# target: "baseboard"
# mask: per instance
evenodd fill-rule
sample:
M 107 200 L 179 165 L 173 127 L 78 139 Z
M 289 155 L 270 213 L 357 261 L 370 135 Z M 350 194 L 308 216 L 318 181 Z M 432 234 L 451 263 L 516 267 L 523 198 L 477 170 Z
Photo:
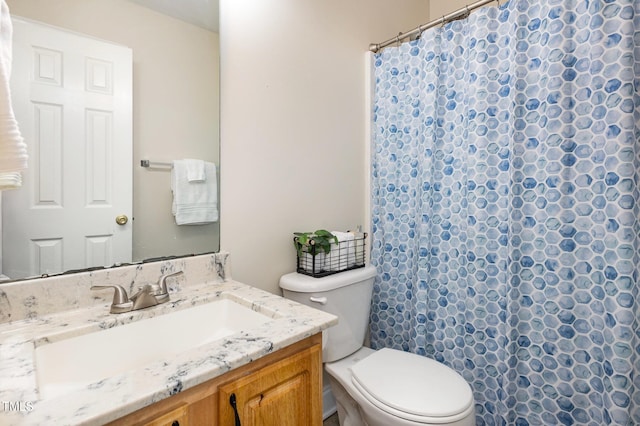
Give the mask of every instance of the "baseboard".
M 333 395 L 331 391 L 331 387 L 327 380 L 323 387 L 323 421 L 329 417 L 334 414 L 337 410 L 336 403 Z

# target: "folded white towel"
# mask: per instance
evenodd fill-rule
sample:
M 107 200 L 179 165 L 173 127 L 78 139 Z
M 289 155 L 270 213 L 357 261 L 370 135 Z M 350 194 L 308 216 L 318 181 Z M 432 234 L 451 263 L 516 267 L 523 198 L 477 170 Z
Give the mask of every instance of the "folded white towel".
M 326 255 L 325 264 L 325 270 L 332 271 L 338 271 L 347 269 L 353 267 L 356 262 L 354 238 L 354 234 L 352 232 L 348 232 L 330 231 L 338 240 L 338 244 L 332 242 L 330 252 Z
M 206 181 L 205 162 L 201 160 L 187 159 L 183 160 L 187 170 L 187 180 L 190 182 L 202 182 Z
M 20 172 L 6 172 L 4 173 L 0 173 L 0 191 L 4 190 L 13 189 L 21 187 L 22 183 L 22 177 Z
M 208 162 L 204 162 L 205 168 L 205 180 L 200 182 L 189 182 L 187 170 L 187 165 L 184 160 L 175 160 L 172 165 L 171 187 L 173 194 L 172 212 L 178 225 L 196 225 L 209 223 L 218 221 L 219 217 L 217 203 L 217 183 L 216 168 L 215 164 Z
M 27 168 L 27 162 L 28 158 L 26 146 L 20 133 L 17 121 L 16 123 L 10 95 L 10 80 L 12 61 L 12 35 L 13 29 L 9 9 L 5 0 L 0 0 L 0 173 L 7 172 L 19 172 Z

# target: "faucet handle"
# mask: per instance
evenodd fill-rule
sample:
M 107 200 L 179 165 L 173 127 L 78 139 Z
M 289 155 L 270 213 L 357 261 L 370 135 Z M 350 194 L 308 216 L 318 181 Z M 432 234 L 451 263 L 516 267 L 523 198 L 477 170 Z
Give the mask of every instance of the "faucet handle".
M 167 284 L 166 282 L 167 278 L 183 274 L 183 273 L 182 269 L 181 271 L 174 272 L 162 275 L 159 280 L 158 283 L 159 289 L 157 290 L 159 295 L 167 294 L 168 292 Z
M 90 287 L 91 290 L 96 290 L 112 288 L 115 290 L 113 299 L 111 307 L 111 313 L 117 313 L 126 312 L 130 310 L 133 306 L 133 302 L 130 301 L 127 295 L 126 291 L 122 286 L 118 285 L 95 285 Z

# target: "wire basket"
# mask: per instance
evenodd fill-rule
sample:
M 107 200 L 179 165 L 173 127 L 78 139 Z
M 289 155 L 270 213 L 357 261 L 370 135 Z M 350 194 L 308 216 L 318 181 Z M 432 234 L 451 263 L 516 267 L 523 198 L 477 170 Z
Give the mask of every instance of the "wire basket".
M 318 245 L 314 244 L 313 239 L 309 240 L 309 245 L 301 245 L 297 255 L 297 272 L 306 275 L 318 278 L 349 270 L 365 267 L 366 249 L 366 242 L 367 233 L 353 233 L 353 239 L 344 240 L 337 243 L 332 243 L 329 253 L 325 253 Z M 298 245 L 298 237 L 294 237 L 294 242 Z

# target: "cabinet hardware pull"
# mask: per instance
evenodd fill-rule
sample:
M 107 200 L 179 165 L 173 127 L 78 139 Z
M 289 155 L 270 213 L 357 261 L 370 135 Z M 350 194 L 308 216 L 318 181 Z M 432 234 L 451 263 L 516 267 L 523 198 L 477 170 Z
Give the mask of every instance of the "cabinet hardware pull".
M 234 411 L 235 417 L 235 426 L 241 426 L 241 423 L 237 408 L 236 400 L 236 396 L 233 392 L 230 396 L 229 402 Z
M 180 425 L 179 421 L 176 420 L 172 422 L 172 426 L 180 426 Z

